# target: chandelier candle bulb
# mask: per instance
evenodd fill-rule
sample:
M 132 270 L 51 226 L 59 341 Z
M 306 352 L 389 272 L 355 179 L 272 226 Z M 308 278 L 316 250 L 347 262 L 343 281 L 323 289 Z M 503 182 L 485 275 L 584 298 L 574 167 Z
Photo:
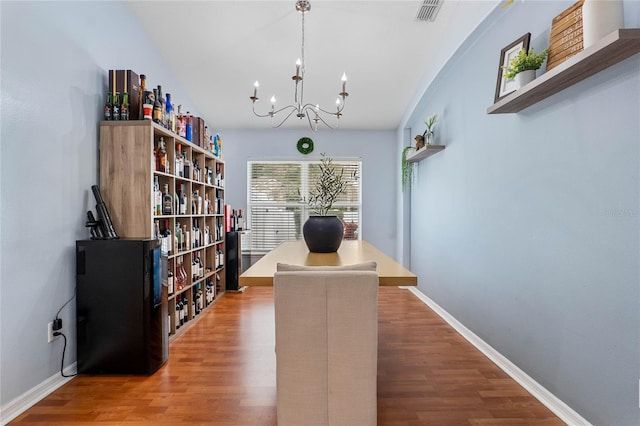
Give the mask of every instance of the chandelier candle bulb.
M 257 99 L 257 90 L 259 86 L 259 82 L 257 81 L 256 80 L 254 84 L 254 88 L 253 99 L 254 97 L 256 101 Z
M 346 84 L 347 80 L 346 73 L 343 72 L 343 75 L 341 79 L 342 83 L 342 90 L 345 94 L 346 92 Z
M 299 77 L 301 64 L 301 60 L 298 58 L 296 61 L 296 77 Z

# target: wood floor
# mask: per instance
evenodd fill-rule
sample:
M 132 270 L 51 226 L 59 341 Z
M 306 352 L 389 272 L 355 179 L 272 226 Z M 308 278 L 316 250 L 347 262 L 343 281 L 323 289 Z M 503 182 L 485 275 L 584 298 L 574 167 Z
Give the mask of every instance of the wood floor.
M 102 425 L 208 425 L 263 426 L 276 425 L 274 330 L 272 289 L 252 287 L 244 293 L 227 293 L 201 320 L 171 344 L 169 361 L 153 376 L 78 376 L 14 420 L 11 424 L 77 425 L 98 423 Z M 561 421 L 457 333 L 405 288 L 381 287 L 379 299 L 378 425 L 387 425 L 564 425 Z

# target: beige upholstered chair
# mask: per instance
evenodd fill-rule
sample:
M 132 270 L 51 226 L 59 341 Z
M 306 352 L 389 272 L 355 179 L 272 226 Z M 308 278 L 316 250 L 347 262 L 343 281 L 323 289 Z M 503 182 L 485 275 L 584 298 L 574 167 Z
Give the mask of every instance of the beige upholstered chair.
M 277 414 L 278 426 L 313 426 L 317 425 L 344 426 L 377 425 L 377 321 L 378 279 L 375 262 L 342 268 L 307 268 L 280 264 L 274 278 L 275 319 L 276 323 Z

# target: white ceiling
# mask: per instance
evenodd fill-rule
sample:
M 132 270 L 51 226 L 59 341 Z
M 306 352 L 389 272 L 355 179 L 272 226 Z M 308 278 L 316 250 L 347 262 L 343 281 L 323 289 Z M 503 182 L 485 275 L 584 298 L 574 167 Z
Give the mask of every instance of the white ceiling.
M 306 65 L 304 101 L 332 110 L 341 87 L 340 80 L 343 72 L 347 73 L 349 95 L 340 125 L 340 129 L 397 129 L 406 113 L 415 104 L 426 84 L 455 49 L 497 4 L 500 0 L 444 0 L 435 22 L 419 22 L 414 20 L 422 0 L 368 1 L 344 1 L 311 0 L 311 11 L 305 14 L 305 53 Z M 268 112 L 271 95 L 276 95 L 279 108 L 293 102 L 295 60 L 300 57 L 301 35 L 301 14 L 295 10 L 295 0 L 236 1 L 128 1 L 129 6 L 173 73 L 188 92 L 198 111 L 218 129 L 257 129 L 270 127 L 269 118 L 256 118 L 250 110 L 254 81 L 260 81 L 258 111 Z M 307 122 L 291 117 L 281 128 L 308 128 Z

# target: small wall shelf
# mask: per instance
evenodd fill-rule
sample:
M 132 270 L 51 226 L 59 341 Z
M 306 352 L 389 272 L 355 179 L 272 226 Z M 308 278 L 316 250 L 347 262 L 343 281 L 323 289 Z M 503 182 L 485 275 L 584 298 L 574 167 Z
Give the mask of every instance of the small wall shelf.
M 640 52 L 640 29 L 618 29 L 576 55 L 521 88 L 495 103 L 487 109 L 487 114 L 516 113 L 589 77 Z
M 445 149 L 445 146 L 441 145 L 426 145 L 425 147 L 417 151 L 413 148 L 407 151 L 406 156 L 406 162 L 418 162 Z

